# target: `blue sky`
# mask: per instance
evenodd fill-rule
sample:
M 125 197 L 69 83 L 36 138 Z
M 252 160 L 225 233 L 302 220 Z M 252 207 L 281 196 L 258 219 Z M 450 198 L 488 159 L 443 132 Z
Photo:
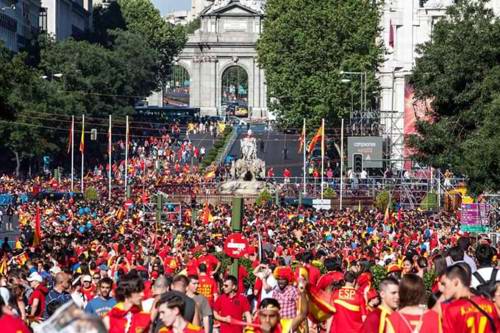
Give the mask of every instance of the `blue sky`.
M 159 9 L 162 15 L 164 15 L 168 12 L 169 12 L 177 10 L 182 10 L 189 9 L 191 5 L 191 0 L 152 0 L 153 4 Z

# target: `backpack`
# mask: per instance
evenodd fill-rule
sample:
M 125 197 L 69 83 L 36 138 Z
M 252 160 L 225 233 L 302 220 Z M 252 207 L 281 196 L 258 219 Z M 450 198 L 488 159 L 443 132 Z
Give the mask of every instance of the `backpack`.
M 479 285 L 475 288 L 476 292 L 480 295 L 490 298 L 490 294 L 494 287 L 496 283 L 496 277 L 499 269 L 493 268 L 491 275 L 488 281 L 485 281 L 483 277 L 477 271 L 473 273 L 474 277 L 479 281 Z

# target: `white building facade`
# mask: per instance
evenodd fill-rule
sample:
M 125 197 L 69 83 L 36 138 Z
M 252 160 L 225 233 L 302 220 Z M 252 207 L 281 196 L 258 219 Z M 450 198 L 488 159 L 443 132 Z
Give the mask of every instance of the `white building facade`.
M 28 41 L 37 31 L 39 27 L 39 15 L 41 7 L 40 0 L 19 0 L 15 1 L 7 0 L 0 0 L 0 39 L 5 46 L 10 50 L 17 53 L 22 47 L 26 46 Z
M 397 161 L 396 167 L 409 167 L 408 163 L 402 162 L 408 157 L 409 151 L 404 148 L 404 134 L 411 134 L 414 129 L 416 114 L 421 116 L 423 109 L 430 106 L 417 103 L 413 100 L 413 89 L 408 83 L 408 79 L 412 72 L 417 57 L 416 46 L 429 40 L 434 26 L 446 13 L 447 7 L 454 4 L 456 0 L 385 0 L 381 21 L 383 43 L 387 50 L 384 63 L 379 69 L 378 76 L 381 88 L 380 108 L 381 112 L 381 120 L 385 138 L 388 139 L 391 160 Z M 490 0 L 489 4 L 496 14 L 500 14 L 500 0 Z

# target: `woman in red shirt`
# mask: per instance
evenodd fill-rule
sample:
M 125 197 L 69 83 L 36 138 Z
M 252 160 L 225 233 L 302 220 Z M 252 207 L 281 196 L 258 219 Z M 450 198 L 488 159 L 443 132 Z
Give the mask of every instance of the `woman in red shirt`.
M 399 286 L 399 310 L 394 312 L 387 318 L 386 328 L 385 333 L 413 333 L 417 332 L 434 333 L 440 332 L 440 322 L 438 312 L 427 310 L 426 305 L 426 291 L 423 279 L 414 274 L 410 273 L 403 276 Z

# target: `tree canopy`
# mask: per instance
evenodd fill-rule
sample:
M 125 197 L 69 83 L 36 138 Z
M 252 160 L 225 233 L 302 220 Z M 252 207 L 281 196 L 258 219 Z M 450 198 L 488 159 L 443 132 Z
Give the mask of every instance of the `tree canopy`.
M 310 124 L 317 126 L 323 117 L 330 123 L 335 122 L 351 109 L 351 94 L 358 95 L 360 90 L 359 77 L 342 75 L 340 71 L 367 72 L 368 78 L 367 87 L 369 107 L 372 99 L 378 92 L 378 86 L 374 74 L 380 62 L 383 49 L 378 41 L 380 7 L 373 1 L 360 0 L 328 1 L 287 0 L 268 0 L 262 33 L 257 47 L 259 64 L 265 71 L 269 101 L 269 109 L 277 115 L 278 120 L 283 127 L 301 127 L 303 117 L 310 120 Z M 351 79 L 350 83 L 344 83 L 341 79 Z M 361 107 L 354 105 L 355 110 Z
M 419 46 L 417 50 L 420 56 L 417 60 L 412 78 L 417 98 L 431 100 L 430 121 L 421 120 L 417 122 L 418 135 L 409 138 L 410 145 L 416 149 L 414 156 L 417 160 L 438 168 L 450 169 L 469 178 L 471 189 L 475 192 L 500 190 L 500 155 L 496 150 L 500 137 L 500 48 L 500 22 L 489 9 L 485 8 L 485 1 L 461 1 L 448 9 L 447 16 L 435 25 L 430 41 Z

